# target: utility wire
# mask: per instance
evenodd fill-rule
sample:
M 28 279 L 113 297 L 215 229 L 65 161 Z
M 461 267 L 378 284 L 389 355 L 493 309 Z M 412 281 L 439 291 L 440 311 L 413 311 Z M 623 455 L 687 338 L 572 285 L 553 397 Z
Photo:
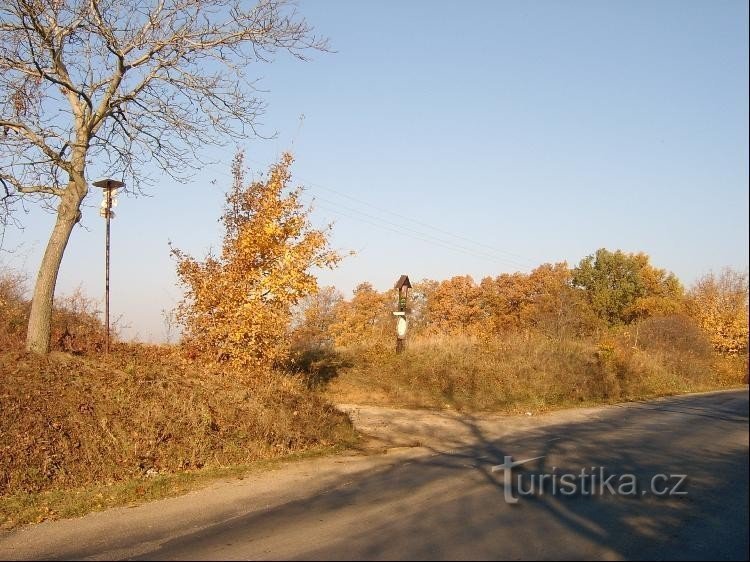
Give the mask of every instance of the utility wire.
M 510 264 L 509 260 L 501 258 L 497 256 L 453 243 L 449 241 L 442 240 L 430 235 L 368 214 L 354 209 L 348 209 L 361 216 L 353 216 L 340 208 L 317 204 L 317 197 L 311 201 L 313 206 L 323 209 L 338 216 L 350 219 L 359 222 L 363 222 L 384 230 L 397 234 L 419 240 L 446 249 L 463 254 L 488 260 L 505 265 Z M 519 267 L 524 270 L 530 269 L 514 262 L 514 267 Z
M 488 244 L 471 239 L 467 237 L 450 232 L 444 229 L 419 220 L 376 205 L 364 200 L 320 184 L 310 182 L 306 182 L 307 186 L 325 190 L 352 201 L 391 215 L 451 237 L 462 240 L 476 246 L 482 247 L 491 250 L 493 253 L 506 255 L 515 260 L 517 266 L 519 261 L 524 263 L 527 268 L 534 265 L 527 257 L 500 249 Z M 299 179 L 305 181 L 304 177 Z
M 325 198 L 319 196 L 315 196 L 313 202 L 320 200 L 334 207 L 333 211 L 342 209 L 346 211 L 355 213 L 372 221 L 373 220 L 407 232 L 400 232 L 405 235 L 416 235 L 421 240 L 432 243 L 435 243 L 444 247 L 450 246 L 454 249 L 469 253 L 475 256 L 493 260 L 507 265 L 509 264 L 524 269 L 529 268 L 524 264 L 489 252 L 459 244 L 451 240 L 442 239 L 435 236 L 399 223 L 394 222 L 359 210 L 354 208 L 344 206 Z M 359 218 L 350 216 L 347 218 L 355 218 L 359 221 Z M 332 210 L 329 206 L 326 210 Z

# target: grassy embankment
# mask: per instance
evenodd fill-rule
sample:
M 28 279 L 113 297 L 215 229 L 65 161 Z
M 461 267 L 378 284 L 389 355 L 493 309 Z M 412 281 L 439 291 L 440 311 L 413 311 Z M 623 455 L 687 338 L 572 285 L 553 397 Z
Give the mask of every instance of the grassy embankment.
M 187 359 L 176 346 L 116 344 L 110 356 L 103 355 L 103 328 L 95 302 L 79 291 L 57 299 L 52 321 L 52 343 L 55 351 L 45 358 L 23 352 L 29 308 L 26 278 L 12 271 L 0 270 L 0 529 L 49 518 L 73 516 L 115 505 L 127 505 L 183 492 L 221 476 L 235 476 L 288 459 L 337 451 L 357 441 L 349 419 L 320 397 L 312 394 L 298 378 L 281 371 L 230 373 L 220 366 L 202 365 Z
M 567 407 L 645 399 L 668 395 L 736 387 L 747 383 L 747 355 L 726 356 L 715 353 L 703 334 L 689 324 L 674 318 L 655 318 L 640 325 L 637 344 L 632 333 L 614 330 L 599 339 L 554 339 L 538 334 L 511 334 L 501 339 L 484 340 L 467 337 L 417 337 L 402 355 L 395 355 L 388 345 L 352 348 L 305 354 L 301 362 L 310 384 L 333 402 L 381 404 L 420 408 L 454 408 L 460 410 L 514 413 L 537 412 Z
M 349 420 L 320 397 L 312 395 L 297 379 L 278 373 L 243 377 L 192 366 L 173 348 L 119 344 L 109 358 L 54 352 L 47 358 L 14 351 L 0 353 L 0 414 L 3 420 L 0 435 L 0 526 L 7 527 L 49 518 L 73 516 L 115 505 L 126 505 L 181 493 L 218 477 L 239 476 L 252 469 L 272 466 L 274 461 L 337 451 L 357 441 Z

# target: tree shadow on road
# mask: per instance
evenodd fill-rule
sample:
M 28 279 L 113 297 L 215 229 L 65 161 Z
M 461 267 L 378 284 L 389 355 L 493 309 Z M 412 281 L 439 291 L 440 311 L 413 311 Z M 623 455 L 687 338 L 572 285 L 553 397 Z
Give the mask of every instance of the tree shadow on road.
M 152 559 L 190 557 L 190 553 L 208 547 L 214 557 L 230 556 L 265 557 L 296 556 L 307 559 L 460 559 L 535 558 L 558 559 L 603 558 L 649 559 L 748 559 L 748 495 L 747 398 L 743 409 L 722 411 L 677 402 L 649 403 L 647 412 L 640 404 L 608 409 L 587 423 L 566 423 L 521 431 L 501 440 L 489 438 L 476 417 L 464 416 L 459 419 L 474 437 L 471 444 L 445 451 L 433 447 L 422 457 L 401 462 L 363 475 L 345 477 L 332 488 L 269 510 L 255 511 L 167 542 L 145 556 Z M 521 497 L 515 482 L 506 482 L 503 473 L 491 470 L 511 455 L 516 459 L 543 456 L 524 467 L 523 478 L 544 474 L 576 474 L 586 467 L 606 467 L 608 471 L 635 475 L 646 486 L 655 474 L 687 474 L 686 496 L 657 497 L 650 494 L 630 496 L 553 495 L 549 493 Z M 516 505 L 505 503 L 508 494 L 520 497 Z

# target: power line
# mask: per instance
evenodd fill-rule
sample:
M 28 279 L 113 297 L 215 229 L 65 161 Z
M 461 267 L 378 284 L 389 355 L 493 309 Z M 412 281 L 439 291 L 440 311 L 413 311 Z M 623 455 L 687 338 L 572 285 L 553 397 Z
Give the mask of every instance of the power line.
M 316 206 L 334 214 L 343 217 L 359 222 L 363 222 L 384 230 L 397 234 L 419 240 L 439 247 L 457 252 L 462 254 L 491 260 L 504 265 L 508 265 L 509 263 L 524 270 L 528 270 L 528 267 L 494 255 L 463 246 L 461 246 L 449 241 L 438 239 L 431 235 L 374 216 L 355 209 L 346 209 L 361 216 L 353 216 L 341 210 L 341 208 L 331 207 L 325 204 Z M 315 203 L 316 199 L 311 202 Z
M 444 229 L 419 220 L 376 205 L 364 200 L 320 184 L 310 182 L 306 182 L 308 186 L 325 190 L 360 204 L 411 222 L 451 237 L 462 240 L 476 246 L 482 247 L 490 250 L 496 254 L 502 254 L 510 257 L 512 262 L 518 265 L 519 261 L 525 264 L 523 267 L 529 268 L 534 265 L 527 257 L 500 249 L 482 242 L 478 242 L 467 237 L 450 232 Z M 304 178 L 300 178 L 304 182 Z
M 378 222 L 378 224 L 383 223 L 407 232 L 399 232 L 408 236 L 410 232 L 421 240 L 443 246 L 469 253 L 475 256 L 493 260 L 507 265 L 508 264 L 524 269 L 529 269 L 526 265 L 492 253 L 461 245 L 450 240 L 446 240 L 402 224 L 387 220 L 354 208 L 344 206 L 320 196 L 316 196 L 314 200 L 322 200 L 335 207 L 333 209 L 343 209 L 349 212 L 353 212 L 359 215 Z M 356 218 L 350 216 L 347 218 Z
M 326 206 L 319 207 L 341 217 L 348 218 L 355 221 L 366 223 L 386 231 L 405 236 L 431 244 L 445 249 L 452 250 L 464 254 L 485 259 L 493 259 L 493 257 L 488 255 L 469 252 L 460 248 L 437 242 L 433 239 L 426 238 L 395 228 L 387 226 L 381 223 L 375 222 L 362 217 L 353 216 L 338 209 L 331 208 Z

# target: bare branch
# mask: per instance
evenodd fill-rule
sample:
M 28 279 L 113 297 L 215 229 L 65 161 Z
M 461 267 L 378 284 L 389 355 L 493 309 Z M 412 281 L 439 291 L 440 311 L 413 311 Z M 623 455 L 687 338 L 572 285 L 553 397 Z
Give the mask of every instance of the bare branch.
M 15 131 L 27 139 L 32 143 L 64 170 L 68 171 L 70 167 L 70 163 L 61 157 L 61 151 L 56 151 L 45 142 L 44 138 L 29 126 L 23 123 L 19 123 L 11 121 L 7 121 L 0 119 L 0 128 Z
M 4 200 L 15 200 L 24 195 L 60 195 L 74 184 L 78 198 L 85 196 L 87 169 L 95 161 L 97 173 L 123 174 L 133 190 L 149 179 L 142 173 L 151 162 L 176 179 L 184 179 L 202 165 L 201 152 L 206 145 L 219 145 L 249 136 L 263 136 L 256 128 L 265 106 L 251 72 L 256 63 L 269 61 L 280 50 L 304 60 L 308 51 L 324 51 L 328 48 L 287 0 L 260 0 L 254 5 L 242 0 L 91 0 L 9 0 L 0 4 L 0 161 L 6 183 L 3 188 L 14 192 Z

